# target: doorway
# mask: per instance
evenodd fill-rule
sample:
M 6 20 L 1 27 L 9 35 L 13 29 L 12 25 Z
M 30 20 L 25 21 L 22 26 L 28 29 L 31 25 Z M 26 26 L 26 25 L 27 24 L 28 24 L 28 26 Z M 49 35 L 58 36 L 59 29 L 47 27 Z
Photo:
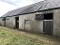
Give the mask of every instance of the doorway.
M 15 17 L 15 22 L 16 26 L 15 26 L 18 30 L 19 28 L 19 17 Z
M 6 26 L 6 17 L 5 17 L 2 19 L 4 23 L 4 26 Z
M 46 13 L 48 14 L 44 14 L 44 18 L 43 25 L 43 32 L 46 34 L 52 35 L 53 33 L 53 13 Z

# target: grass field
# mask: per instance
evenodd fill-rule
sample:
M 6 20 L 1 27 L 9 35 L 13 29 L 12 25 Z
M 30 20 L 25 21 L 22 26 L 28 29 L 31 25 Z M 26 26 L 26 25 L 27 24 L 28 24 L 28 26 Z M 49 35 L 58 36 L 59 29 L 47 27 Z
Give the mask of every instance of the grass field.
M 42 34 L 37 35 L 39 34 L 33 34 L 25 32 L 19 31 L 15 30 L 17 29 L 12 29 L 4 27 L 0 27 L 0 45 L 60 45 L 60 38 L 55 37 Z

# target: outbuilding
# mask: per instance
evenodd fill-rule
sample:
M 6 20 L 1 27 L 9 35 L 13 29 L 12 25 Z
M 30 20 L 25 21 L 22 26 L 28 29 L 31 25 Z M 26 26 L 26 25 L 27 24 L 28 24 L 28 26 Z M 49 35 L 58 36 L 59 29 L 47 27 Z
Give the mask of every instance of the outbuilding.
M 51 35 L 53 35 L 60 36 L 60 0 L 54 0 L 56 1 L 52 0 L 44 0 L 46 1 L 42 1 L 28 6 L 14 10 L 8 12 L 4 15 L 1 17 L 0 18 L 0 25 L 8 27 L 20 29 L 26 31 L 40 33 L 45 33 Z

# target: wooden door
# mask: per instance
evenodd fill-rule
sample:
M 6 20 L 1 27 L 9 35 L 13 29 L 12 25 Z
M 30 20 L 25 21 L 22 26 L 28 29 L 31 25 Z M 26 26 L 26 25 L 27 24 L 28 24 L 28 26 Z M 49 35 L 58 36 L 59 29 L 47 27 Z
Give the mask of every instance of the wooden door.
M 44 21 L 43 24 L 43 32 L 45 32 L 47 34 L 52 35 L 53 31 L 53 21 L 49 20 L 51 21 L 47 20 L 49 21 Z

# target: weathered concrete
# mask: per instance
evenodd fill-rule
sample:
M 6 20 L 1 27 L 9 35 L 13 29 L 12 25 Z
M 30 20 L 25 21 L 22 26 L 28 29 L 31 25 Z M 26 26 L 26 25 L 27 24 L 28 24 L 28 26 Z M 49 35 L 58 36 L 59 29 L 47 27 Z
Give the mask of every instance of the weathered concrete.
M 3 18 L 0 18 L 0 25 L 3 26 L 4 26 L 4 23 Z
M 15 28 L 15 17 L 6 17 L 6 26 L 8 27 Z
M 60 9 L 56 10 L 54 10 L 54 35 L 59 36 L 60 36 Z
M 19 29 L 21 29 L 27 31 L 35 32 L 40 33 L 44 33 L 43 30 L 43 21 L 45 20 L 36 20 L 35 18 L 36 14 L 41 14 L 48 13 L 52 12 L 53 14 L 53 35 L 60 36 L 60 9 L 56 10 L 48 11 L 42 12 L 38 12 L 29 14 L 21 15 L 19 17 Z M 15 16 L 11 17 L 6 17 L 6 26 L 8 27 L 15 28 L 16 27 L 15 20 Z M 2 19 L 4 18 L 0 18 L 0 25 L 4 26 L 4 21 Z
M 40 20 L 40 21 L 35 20 L 35 15 L 39 13 L 31 13 L 33 14 L 28 14 L 19 16 L 19 29 L 24 29 L 28 31 L 30 31 L 42 33 L 43 31 L 43 21 Z

